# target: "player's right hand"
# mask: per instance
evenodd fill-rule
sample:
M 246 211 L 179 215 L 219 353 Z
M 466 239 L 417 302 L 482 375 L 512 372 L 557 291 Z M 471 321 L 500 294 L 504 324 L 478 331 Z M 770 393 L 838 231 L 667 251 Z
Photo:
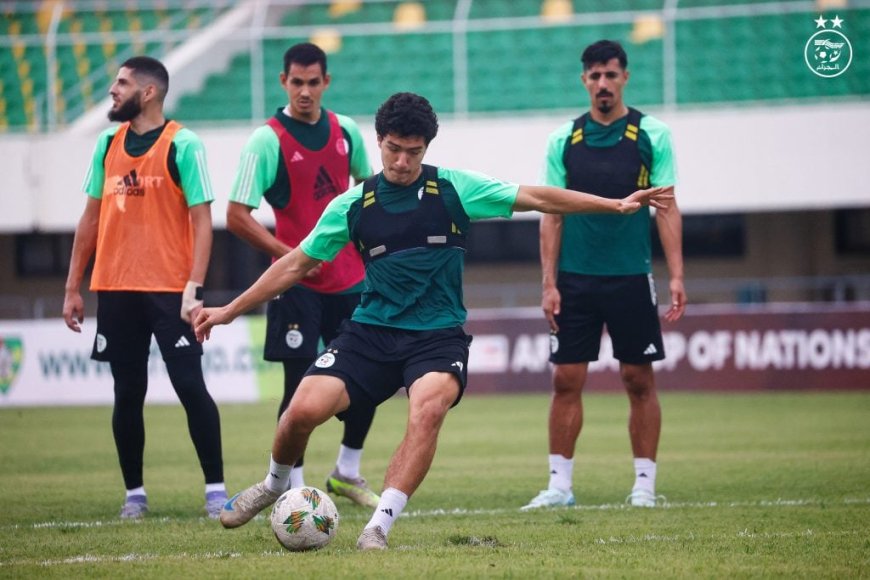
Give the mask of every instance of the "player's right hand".
M 82 297 L 79 292 L 67 292 L 65 295 L 63 309 L 63 317 L 67 326 L 74 332 L 81 333 L 81 329 L 80 325 L 83 321 L 84 315 L 84 306 Z
M 208 308 L 202 308 L 196 316 L 193 323 L 194 330 L 197 341 L 201 343 L 209 339 L 211 330 L 214 326 L 227 324 L 233 320 L 227 312 L 225 307 L 212 307 Z
M 554 317 L 560 313 L 561 298 L 560 293 L 555 286 L 544 288 L 542 296 L 542 309 L 549 324 L 550 328 L 553 332 L 558 332 L 559 328 Z

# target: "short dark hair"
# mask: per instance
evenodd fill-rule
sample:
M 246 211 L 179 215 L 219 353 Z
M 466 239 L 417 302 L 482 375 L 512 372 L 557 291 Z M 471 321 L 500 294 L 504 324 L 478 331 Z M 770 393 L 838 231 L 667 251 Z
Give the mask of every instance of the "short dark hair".
M 426 98 L 416 94 L 407 92 L 402 92 L 391 95 L 378 109 L 375 120 L 375 127 L 377 135 L 382 138 L 390 134 L 400 137 L 422 137 L 427 145 L 434 139 L 438 131 L 438 122 L 437 117 L 430 103 Z
M 626 70 L 628 62 L 627 55 L 620 42 L 609 40 L 600 40 L 586 47 L 582 55 L 581 60 L 583 64 L 583 71 L 587 70 L 596 64 L 605 64 L 614 58 L 617 58 L 622 69 Z
M 163 63 L 156 59 L 148 56 L 135 56 L 128 59 L 121 64 L 121 68 L 128 68 L 134 71 L 134 76 L 146 76 L 153 80 L 159 91 L 159 97 L 161 102 L 168 92 L 169 86 L 169 75 L 167 70 Z
M 321 72 L 325 76 L 327 72 L 327 58 L 325 52 L 319 47 L 312 43 L 306 42 L 291 46 L 284 54 L 284 73 L 288 75 L 291 65 L 294 63 L 304 66 L 308 66 L 319 63 L 321 67 Z

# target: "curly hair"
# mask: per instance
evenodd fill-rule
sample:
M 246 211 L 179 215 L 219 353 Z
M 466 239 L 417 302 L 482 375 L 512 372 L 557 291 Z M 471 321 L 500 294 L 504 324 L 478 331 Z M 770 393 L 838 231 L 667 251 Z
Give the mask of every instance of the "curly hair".
M 382 138 L 391 134 L 401 137 L 410 137 L 417 136 L 422 137 L 427 146 L 437 134 L 438 128 L 438 119 L 431 105 L 427 99 L 414 93 L 402 92 L 391 96 L 380 106 L 376 114 L 375 127 L 377 135 Z

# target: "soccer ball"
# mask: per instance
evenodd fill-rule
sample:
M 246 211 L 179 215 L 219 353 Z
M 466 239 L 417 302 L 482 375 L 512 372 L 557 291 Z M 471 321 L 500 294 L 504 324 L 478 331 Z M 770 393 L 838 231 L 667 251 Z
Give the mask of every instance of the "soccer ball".
M 326 493 L 313 487 L 301 487 L 290 489 L 280 496 L 274 505 L 271 516 L 271 526 L 278 541 L 287 549 L 293 551 L 315 550 L 325 546 L 336 536 L 339 520 L 339 515 L 334 503 Z

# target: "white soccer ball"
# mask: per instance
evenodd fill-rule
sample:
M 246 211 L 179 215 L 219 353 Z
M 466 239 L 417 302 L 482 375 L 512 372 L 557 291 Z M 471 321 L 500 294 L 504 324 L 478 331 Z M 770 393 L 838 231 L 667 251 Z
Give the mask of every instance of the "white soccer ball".
M 287 549 L 293 551 L 301 551 L 318 549 L 327 545 L 336 536 L 339 520 L 339 515 L 334 503 L 326 493 L 313 487 L 300 487 L 290 489 L 280 496 L 274 505 L 271 516 L 271 526 L 278 541 Z

